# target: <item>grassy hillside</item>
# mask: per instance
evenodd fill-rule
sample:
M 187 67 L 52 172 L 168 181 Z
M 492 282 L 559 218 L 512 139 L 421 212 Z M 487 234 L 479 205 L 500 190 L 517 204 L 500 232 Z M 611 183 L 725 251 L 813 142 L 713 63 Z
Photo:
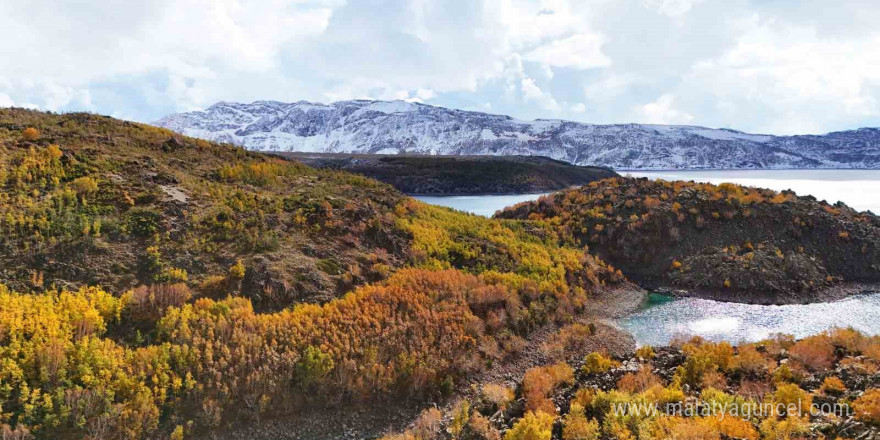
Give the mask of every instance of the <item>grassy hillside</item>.
M 798 302 L 821 298 L 843 282 L 880 282 L 880 219 L 869 213 L 859 213 L 842 204 L 832 206 L 809 197 L 799 197 L 790 192 L 778 193 L 770 190 L 727 184 L 718 185 L 629 178 L 615 178 L 592 183 L 580 188 L 554 194 L 509 208 L 497 217 L 540 220 L 555 227 L 559 234 L 591 247 L 598 256 L 621 268 L 625 275 L 647 286 L 686 289 L 693 293 L 728 300 L 748 302 Z
M 534 156 L 422 156 L 324 154 L 316 153 L 275 153 L 317 168 L 338 169 L 360 174 L 389 184 L 406 194 L 421 195 L 518 194 L 548 192 L 585 184 L 599 179 L 617 176 L 615 172 L 607 168 L 578 166 L 544 157 Z
M 405 397 L 435 398 L 451 391 L 462 376 L 483 370 L 521 348 L 533 329 L 549 323 L 568 322 L 609 286 L 623 282 L 621 273 L 577 247 L 564 246 L 553 227 L 528 222 L 488 219 L 421 204 L 376 181 L 343 172 L 315 170 L 297 163 L 181 136 L 153 127 L 87 114 L 56 115 L 15 109 L 0 109 L 0 418 L 4 438 L 180 438 L 240 423 L 251 423 L 265 415 L 285 415 L 307 407 Z

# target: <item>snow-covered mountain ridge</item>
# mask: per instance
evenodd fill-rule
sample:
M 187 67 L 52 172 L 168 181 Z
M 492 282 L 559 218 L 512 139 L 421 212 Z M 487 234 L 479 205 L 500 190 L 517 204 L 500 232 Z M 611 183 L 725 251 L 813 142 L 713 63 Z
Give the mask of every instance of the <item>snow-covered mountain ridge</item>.
M 174 114 L 159 120 L 155 124 L 191 136 L 241 145 L 251 150 L 356 153 L 475 155 L 542 155 L 580 165 L 608 166 L 617 169 L 645 169 L 880 168 L 880 128 L 868 128 L 817 135 L 778 136 L 692 126 L 635 124 L 600 125 L 558 120 L 524 121 L 501 115 L 459 110 L 401 101 L 352 100 L 323 104 L 307 102 L 285 103 L 270 101 L 243 103 L 220 102 L 202 111 Z

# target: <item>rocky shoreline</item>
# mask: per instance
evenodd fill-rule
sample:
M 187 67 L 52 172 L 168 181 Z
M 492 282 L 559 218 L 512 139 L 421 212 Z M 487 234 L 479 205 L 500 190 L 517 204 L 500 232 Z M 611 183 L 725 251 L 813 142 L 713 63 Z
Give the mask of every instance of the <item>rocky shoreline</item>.
M 723 302 L 732 302 L 759 305 L 775 305 L 806 304 L 835 301 L 844 299 L 853 296 L 871 294 L 880 292 L 880 283 L 861 283 L 851 282 L 827 287 L 816 291 L 787 294 L 773 294 L 759 291 L 751 292 L 745 292 L 738 294 L 735 300 L 731 300 L 729 292 L 717 290 L 691 290 L 675 289 L 668 287 L 661 287 L 649 290 L 653 292 L 674 297 L 689 298 L 697 298 Z
M 725 301 L 764 304 L 802 303 L 838 299 L 880 283 L 880 219 L 869 212 L 858 212 L 841 203 L 830 205 L 809 196 L 800 197 L 793 193 L 723 184 L 652 180 L 644 178 L 612 178 L 519 204 L 495 214 L 499 218 L 543 221 L 555 225 L 561 237 L 589 247 L 591 253 L 620 269 L 627 278 L 648 289 L 661 289 L 678 294 Z
M 561 379 L 539 386 L 534 379 L 544 372 L 537 368 L 528 371 L 508 400 L 500 402 L 486 391 L 468 400 L 473 413 L 465 418 L 463 438 L 476 439 L 510 438 L 512 432 L 526 429 L 548 439 L 603 438 L 621 438 L 754 439 L 806 439 L 847 438 L 865 440 L 880 438 L 880 414 L 875 405 L 880 404 L 879 340 L 848 329 L 838 329 L 799 340 L 781 336 L 756 343 L 733 347 L 726 343 L 712 343 L 696 338 L 674 342 L 671 346 L 647 347 L 625 354 L 592 354 L 576 361 L 549 367 Z M 455 429 L 456 416 L 453 408 L 434 431 L 421 431 L 421 438 L 447 439 L 449 429 Z M 421 429 L 424 413 L 401 437 L 388 436 L 384 439 L 411 438 Z M 534 423 L 543 417 L 546 423 Z

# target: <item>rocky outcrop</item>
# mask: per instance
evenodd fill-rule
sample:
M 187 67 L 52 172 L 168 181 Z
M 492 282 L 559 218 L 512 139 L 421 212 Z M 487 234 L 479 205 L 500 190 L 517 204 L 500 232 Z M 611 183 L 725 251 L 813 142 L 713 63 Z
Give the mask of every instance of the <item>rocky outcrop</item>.
M 880 283 L 880 219 L 870 213 L 860 213 L 842 204 L 832 205 L 788 192 L 778 193 L 769 190 L 726 184 L 718 185 L 626 178 L 606 180 L 511 207 L 497 215 L 502 218 L 543 219 L 557 225 L 561 235 L 590 246 L 591 251 L 623 271 L 626 276 L 651 289 L 661 289 L 722 300 L 761 303 L 781 303 L 814 301 L 862 290 L 863 286 L 849 283 Z

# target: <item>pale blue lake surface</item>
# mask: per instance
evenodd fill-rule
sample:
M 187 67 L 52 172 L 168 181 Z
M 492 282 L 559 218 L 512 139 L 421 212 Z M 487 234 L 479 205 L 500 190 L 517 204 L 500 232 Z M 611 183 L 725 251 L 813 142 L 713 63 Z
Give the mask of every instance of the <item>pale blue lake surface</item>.
M 450 207 L 458 210 L 489 217 L 491 217 L 496 211 L 515 204 L 526 201 L 535 200 L 548 193 L 540 194 L 497 195 L 471 196 L 418 196 L 414 198 L 430 204 Z
M 648 303 L 642 310 L 619 320 L 618 325 L 632 334 L 639 345 L 667 345 L 675 335 L 697 335 L 715 341 L 725 340 L 734 343 L 745 341 L 752 342 L 760 340 L 777 333 L 793 334 L 797 338 L 808 336 L 833 327 L 852 327 L 869 334 L 880 334 L 880 294 L 860 295 L 833 302 L 769 306 L 720 302 L 694 298 L 673 298 L 651 293 Z

